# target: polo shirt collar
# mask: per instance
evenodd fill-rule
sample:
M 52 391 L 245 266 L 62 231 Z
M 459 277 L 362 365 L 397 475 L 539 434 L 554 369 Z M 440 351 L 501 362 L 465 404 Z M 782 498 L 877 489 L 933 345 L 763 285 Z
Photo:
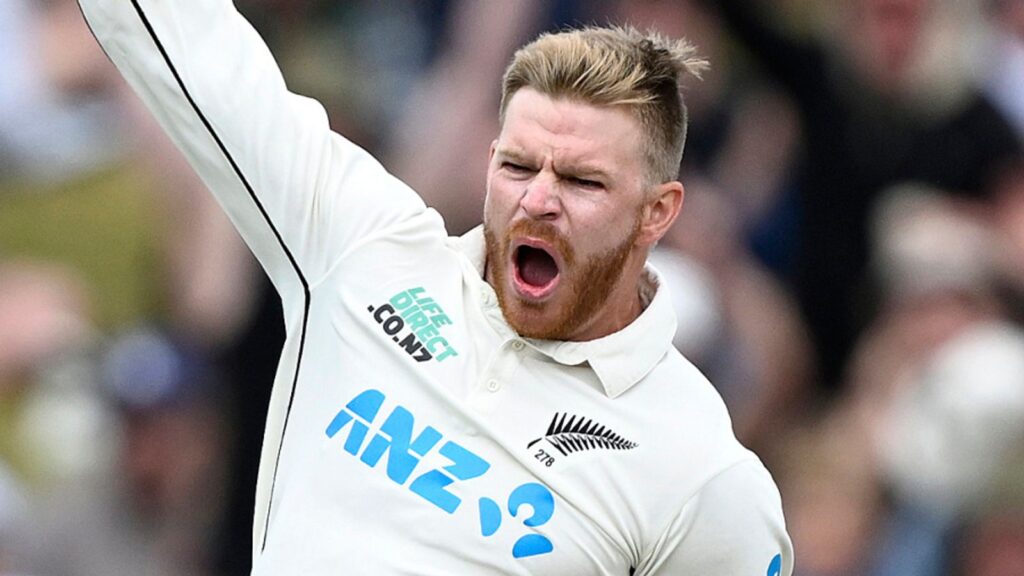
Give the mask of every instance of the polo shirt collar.
M 551 341 L 526 339 L 534 348 L 561 364 L 573 366 L 587 364 L 593 369 L 608 397 L 615 398 L 629 389 L 649 373 L 670 349 L 676 329 L 676 320 L 669 293 L 656 269 L 647 263 L 643 280 L 653 293 L 653 298 L 638 318 L 621 330 L 601 338 L 584 342 Z M 483 290 L 493 293 L 493 289 L 483 280 L 486 260 L 486 250 L 482 226 L 478 226 L 456 240 L 455 246 L 469 260 L 476 272 L 476 276 L 484 286 Z M 501 316 L 495 297 L 482 300 L 485 314 L 500 332 L 514 333 Z

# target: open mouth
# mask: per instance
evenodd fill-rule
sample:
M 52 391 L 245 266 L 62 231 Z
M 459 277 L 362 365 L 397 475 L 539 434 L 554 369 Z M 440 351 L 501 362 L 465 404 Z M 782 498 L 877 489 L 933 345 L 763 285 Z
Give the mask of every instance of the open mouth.
M 539 242 L 531 241 L 526 241 L 515 247 L 513 256 L 515 289 L 525 298 L 533 300 L 540 300 L 546 297 L 554 291 L 560 279 L 560 265 L 551 249 Z

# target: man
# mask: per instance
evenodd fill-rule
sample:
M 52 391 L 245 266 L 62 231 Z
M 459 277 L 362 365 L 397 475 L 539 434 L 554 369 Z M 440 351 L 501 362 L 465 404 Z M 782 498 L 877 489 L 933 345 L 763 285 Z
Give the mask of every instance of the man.
M 625 30 L 589 30 L 544 37 L 519 52 L 505 79 L 501 133 L 491 147 L 484 226 L 461 238 L 448 238 L 439 216 L 363 151 L 331 131 L 318 103 L 290 94 L 264 44 L 228 1 L 81 0 L 86 18 L 108 53 L 222 203 L 282 295 L 288 337 L 280 363 L 266 427 L 254 531 L 254 574 L 769 574 L 791 574 L 792 554 L 775 485 L 757 458 L 735 441 L 722 401 L 698 371 L 670 347 L 674 326 L 668 296 L 644 258 L 679 213 L 684 189 L 675 179 L 686 123 L 677 79 L 698 66 L 687 46 Z

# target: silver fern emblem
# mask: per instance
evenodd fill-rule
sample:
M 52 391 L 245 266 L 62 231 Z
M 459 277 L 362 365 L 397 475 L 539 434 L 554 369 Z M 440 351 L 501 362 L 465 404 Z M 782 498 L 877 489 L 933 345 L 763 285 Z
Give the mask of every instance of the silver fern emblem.
M 635 448 L 638 444 L 623 438 L 610 429 L 590 419 L 586 419 L 565 413 L 556 413 L 553 418 L 545 435 L 530 442 L 526 448 L 530 448 L 542 440 L 546 440 L 564 456 L 575 452 L 593 449 L 628 450 Z

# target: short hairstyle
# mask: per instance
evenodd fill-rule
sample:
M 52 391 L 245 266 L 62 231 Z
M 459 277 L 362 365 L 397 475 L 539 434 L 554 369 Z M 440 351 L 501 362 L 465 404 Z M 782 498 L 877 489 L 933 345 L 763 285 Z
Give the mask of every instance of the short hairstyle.
M 520 88 L 529 87 L 547 96 L 574 99 L 596 106 L 626 106 L 634 112 L 644 133 L 645 154 L 651 179 L 660 183 L 675 180 L 678 176 L 687 129 L 687 113 L 681 90 L 681 81 L 687 74 L 698 78 L 708 65 L 707 61 L 696 56 L 696 49 L 684 39 L 672 40 L 655 33 L 642 33 L 631 27 L 587 27 L 554 33 L 546 33 L 517 51 L 504 75 L 499 115 L 502 125 L 510 99 Z

